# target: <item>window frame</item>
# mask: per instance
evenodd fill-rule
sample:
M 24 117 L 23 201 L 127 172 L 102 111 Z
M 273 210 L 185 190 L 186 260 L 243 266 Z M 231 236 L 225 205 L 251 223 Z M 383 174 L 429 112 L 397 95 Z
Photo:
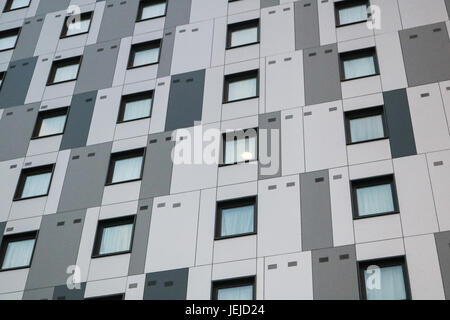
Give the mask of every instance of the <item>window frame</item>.
M 220 289 L 226 289 L 230 288 L 241 287 L 251 285 L 253 288 L 253 300 L 256 300 L 256 293 L 257 287 L 256 280 L 256 276 L 246 276 L 244 277 L 239 277 L 227 279 L 217 280 L 212 282 L 211 289 L 211 300 L 218 300 L 218 293 Z
M 49 165 L 37 166 L 39 167 L 26 168 L 22 169 L 16 187 L 13 200 L 14 202 L 27 200 L 39 198 L 48 196 L 51 186 L 55 168 L 55 164 L 47 164 Z M 46 173 L 51 173 L 50 179 L 46 193 L 42 195 L 34 196 L 23 198 L 22 195 L 26 180 L 27 177 Z
M 52 137 L 63 135 L 65 132 L 66 127 L 69 114 L 69 109 L 71 109 L 67 106 L 65 107 L 57 108 L 49 110 L 41 111 L 38 113 L 34 129 L 32 135 L 31 140 L 35 140 Z M 58 116 L 62 116 L 60 115 L 66 115 L 66 118 L 63 130 L 61 133 L 53 134 L 42 136 L 38 135 L 40 130 L 42 126 L 42 123 L 44 119 L 50 118 Z
M 221 149 L 222 155 L 221 153 L 219 167 L 223 167 L 241 164 L 243 164 L 260 161 L 259 160 L 259 128 L 249 128 L 245 129 L 239 130 L 232 132 L 226 132 L 222 134 L 221 144 L 222 143 Z M 244 135 L 244 137 L 248 136 L 245 134 L 248 130 L 252 130 L 256 132 L 256 158 L 252 160 L 237 161 L 233 163 L 225 163 L 226 153 L 226 137 L 232 133 L 243 131 Z M 237 141 L 237 134 L 234 134 L 234 141 Z
M 142 18 L 143 9 L 144 9 L 146 3 L 150 3 L 153 1 L 151 0 L 141 0 L 139 4 L 138 11 L 136 19 L 137 24 L 139 22 L 147 21 L 164 17 L 167 15 L 168 5 L 169 0 L 156 0 L 155 3 L 162 3 L 164 2 L 166 4 L 165 9 L 165 11 L 163 15 L 161 15 L 149 18 L 143 19 Z
M 396 214 L 400 213 L 399 205 L 398 196 L 394 174 L 386 174 L 388 175 L 383 175 L 365 178 L 350 181 L 351 198 L 352 204 L 353 220 L 357 220 L 377 217 Z M 391 187 L 394 209 L 392 212 L 379 213 L 362 216 L 359 215 L 358 203 L 357 194 L 357 189 L 367 187 L 377 186 L 386 184 L 390 184 Z
M 140 181 L 142 180 L 145 163 L 146 153 L 146 148 L 140 148 L 113 153 L 112 153 L 110 157 L 109 164 L 105 186 L 110 186 L 133 182 Z M 132 180 L 122 181 L 113 183 L 112 180 L 114 174 L 115 162 L 121 160 L 138 157 L 142 155 L 142 163 L 141 168 L 140 177 Z
M 402 266 L 403 276 L 405 288 L 406 296 L 406 300 L 412 300 L 410 281 L 408 271 L 407 260 L 405 256 L 394 256 L 392 257 L 380 258 L 362 261 L 358 261 L 358 276 L 360 299 L 363 300 L 367 300 L 366 284 L 364 274 L 364 270 L 368 267 L 372 265 L 376 265 L 381 268 L 385 267 L 398 266 Z
M 117 120 L 117 124 L 129 123 L 130 122 L 137 121 L 145 119 L 148 119 L 152 117 L 154 100 L 154 90 L 147 90 L 149 91 L 145 91 L 126 95 L 122 96 Z M 152 101 L 150 108 L 150 112 L 149 116 L 141 118 L 129 120 L 123 120 L 123 117 L 125 113 L 127 103 L 133 102 L 135 101 L 144 100 L 139 98 L 147 98 L 151 97 Z
M 0 71 L 0 81 L 1 81 L 0 85 L 0 89 L 1 91 L 6 75 L 6 71 L 2 71 L 1 73 Z
M 53 61 L 47 81 L 47 86 L 50 86 L 62 84 L 78 80 L 78 77 L 80 72 L 82 61 L 82 56 L 74 56 L 76 57 L 72 57 Z M 74 64 L 78 64 L 78 69 L 77 74 L 75 78 L 70 80 L 66 80 L 58 82 L 54 82 L 54 79 L 56 75 L 57 70 L 60 68 L 72 65 L 76 65 Z M 73 63 L 76 62 L 78 63 Z
M 127 254 L 132 252 L 135 232 L 136 226 L 136 215 L 127 215 L 129 216 L 124 216 L 116 218 L 99 220 L 97 225 L 91 257 L 93 259 L 115 256 L 120 255 Z M 128 224 L 133 224 L 133 228 L 130 241 L 130 246 L 128 250 L 117 252 L 105 254 L 100 254 L 101 243 L 104 229 L 112 227 L 126 225 L 130 225 Z
M 31 267 L 38 238 L 39 231 L 37 230 L 35 231 L 31 231 L 3 236 L 0 247 L 0 272 L 5 272 L 10 271 L 30 268 Z M 33 239 L 35 240 L 29 264 L 27 266 L 23 266 L 11 268 L 4 269 L 2 268 L 6 254 L 9 243 L 29 240 Z
M 371 107 L 367 108 L 348 111 L 344 113 L 345 119 L 346 141 L 348 146 L 371 142 L 379 141 L 382 140 L 389 139 L 389 133 L 385 111 L 383 106 L 377 106 L 375 107 Z M 382 120 L 384 135 L 383 137 L 362 141 L 356 142 L 352 142 L 351 133 L 351 128 L 350 124 L 351 120 L 361 119 L 373 116 L 377 116 L 378 115 L 382 115 Z
M 121 293 L 117 294 L 113 294 L 102 296 L 89 297 L 84 299 L 86 301 L 107 301 L 124 300 L 125 298 L 125 293 Z
M 127 70 L 130 70 L 145 67 L 154 65 L 159 64 L 161 56 L 162 40 L 163 39 L 156 39 L 154 40 L 137 43 L 131 45 L 130 50 L 127 68 Z M 136 52 L 148 50 L 152 49 L 156 49 L 154 48 L 159 48 L 158 55 L 158 60 L 155 62 L 150 63 L 142 65 L 136 66 L 133 65 L 135 60 L 135 56 Z M 158 44 L 158 46 L 155 45 Z
M 340 9 L 344 9 L 356 6 L 359 4 L 366 4 L 366 6 L 367 10 L 370 6 L 370 0 L 346 0 L 348 1 L 343 1 L 335 2 L 334 4 L 335 20 L 336 26 L 337 28 L 341 27 L 350 26 L 356 24 L 367 22 L 371 16 L 368 11 L 367 14 L 367 19 L 365 20 L 361 20 L 349 23 L 341 24 L 339 14 Z
M 80 16 L 81 21 L 86 20 L 90 20 L 89 26 L 87 31 L 75 34 L 69 35 L 67 35 L 68 30 L 67 21 L 75 15 L 70 15 L 66 16 L 62 29 L 60 36 L 60 39 L 65 39 L 69 38 L 86 34 L 88 34 L 90 31 L 92 23 L 93 11 L 89 11 L 87 12 L 81 13 Z
M 258 18 L 259 19 L 255 19 L 243 21 L 227 25 L 227 29 L 226 50 L 234 49 L 252 45 L 261 43 L 260 42 L 260 19 Z M 257 30 L 257 40 L 253 42 L 248 43 L 235 46 L 232 46 L 231 41 L 232 43 L 232 36 L 233 32 L 247 29 L 251 28 L 256 26 Z
M 3 10 L 3 13 L 12 12 L 23 9 L 28 8 L 30 7 L 32 0 L 30 0 L 27 6 L 17 8 L 13 9 L 11 9 L 12 5 L 14 1 L 15 0 L 7 0 L 7 1 Z
M 0 39 L 8 37 L 8 36 L 17 35 L 16 40 L 13 47 L 5 49 L 1 49 L 0 52 L 6 52 L 15 49 L 21 33 L 21 27 L 16 27 L 18 28 L 14 28 L 0 31 Z
M 365 48 L 351 51 L 343 52 L 339 54 L 339 65 L 341 82 L 351 81 L 370 77 L 379 76 L 380 74 L 379 62 L 378 60 L 376 47 L 368 47 L 370 48 Z M 345 79 L 345 73 L 344 62 L 350 60 L 354 60 L 360 58 L 369 57 L 373 57 L 375 73 L 370 75 L 361 76 L 353 78 Z
M 224 79 L 223 100 L 223 104 L 233 103 L 248 100 L 255 99 L 259 98 L 260 92 L 260 82 L 259 69 L 253 69 L 255 70 L 250 70 L 231 74 L 225 75 Z M 229 89 L 229 85 L 232 83 L 247 80 L 256 78 L 256 92 L 255 96 L 243 98 L 238 99 L 229 101 L 228 99 Z
M 228 200 L 218 201 L 216 205 L 215 233 L 215 237 L 214 240 L 216 241 L 248 236 L 257 234 L 257 221 L 258 213 L 257 200 L 257 196 L 252 196 L 248 197 L 245 197 L 233 199 Z M 222 211 L 225 209 L 244 207 L 244 206 L 253 205 L 253 218 L 254 222 L 253 231 L 245 233 L 226 236 L 221 236 L 222 218 Z

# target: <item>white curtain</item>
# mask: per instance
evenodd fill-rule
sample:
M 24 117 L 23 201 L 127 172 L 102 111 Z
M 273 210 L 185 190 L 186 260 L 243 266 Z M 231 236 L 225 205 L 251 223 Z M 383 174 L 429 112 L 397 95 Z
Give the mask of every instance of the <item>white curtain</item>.
M 74 23 L 69 24 L 67 32 L 67 36 L 69 36 L 73 35 L 87 32 L 89 30 L 90 22 L 91 22 L 90 19 L 84 19 L 86 20 L 82 20 L 78 23 L 74 22 Z
M 2 269 L 8 269 L 27 266 L 29 266 L 34 246 L 35 239 L 13 242 L 9 243 L 6 252 L 4 260 L 2 265 Z
M 391 186 L 389 183 L 385 185 L 373 186 L 370 187 L 360 188 L 357 189 L 357 193 L 358 211 L 360 216 L 364 216 L 381 213 L 386 213 L 394 211 L 394 205 Z
M 31 197 L 44 195 L 47 194 L 48 189 L 52 173 L 43 173 L 43 174 L 28 176 L 26 179 L 21 197 L 23 198 L 27 198 Z
M 406 292 L 403 274 L 402 266 L 393 266 L 391 267 L 384 267 L 380 269 L 380 284 L 379 288 L 375 287 L 371 288 L 366 285 L 367 300 L 406 300 Z M 369 278 L 375 276 L 366 270 L 364 270 L 366 283 Z
M 232 101 L 256 96 L 257 90 L 257 82 L 256 78 L 252 78 L 254 79 L 250 79 L 239 81 L 237 81 L 229 83 L 228 92 L 228 101 Z
M 376 116 L 372 116 L 358 119 L 350 120 L 351 141 L 354 143 L 359 142 L 366 141 L 370 140 L 384 137 L 384 132 L 382 116 L 378 115 Z
M 257 150 L 256 144 L 257 144 L 255 136 L 249 137 L 235 140 L 233 139 L 225 141 L 225 164 L 232 164 L 238 162 L 251 161 L 256 159 L 256 154 Z
M 130 246 L 133 228 L 133 224 L 124 225 L 111 227 L 103 229 L 102 239 L 99 252 L 101 255 L 108 254 L 125 251 L 129 250 Z
M 141 19 L 143 20 L 152 18 L 164 15 L 165 13 L 166 7 L 166 3 L 164 2 L 165 3 L 160 3 L 152 5 L 147 6 L 143 8 L 142 15 Z
M 367 6 L 364 4 L 361 5 L 347 8 L 340 9 L 339 12 L 339 17 L 340 23 L 341 25 L 346 24 L 367 20 L 368 15 L 367 10 Z
M 5 38 L 0 38 L 0 50 L 5 50 L 13 48 L 15 46 L 18 35 L 12 35 L 12 36 L 4 37 Z
M 29 4 L 31 0 L 14 0 L 11 6 L 11 10 L 18 9 L 18 8 L 27 7 Z
M 368 56 L 370 57 L 365 57 L 344 61 L 345 79 L 350 79 L 367 76 L 372 75 L 376 73 L 374 61 L 373 56 Z
M 139 178 L 141 174 L 142 162 L 143 158 L 141 157 L 128 158 L 130 159 L 119 160 L 115 162 L 114 172 L 113 176 L 112 183 L 115 183 L 127 181 L 134 180 Z
M 135 52 L 133 64 L 134 67 L 145 65 L 158 62 L 159 56 L 159 48 L 151 48 L 153 49 L 144 50 Z
M 253 286 L 249 285 L 251 286 L 245 286 L 229 288 L 221 289 L 218 290 L 218 294 L 217 299 L 220 300 L 253 300 Z
M 242 234 L 249 233 L 254 231 L 254 205 L 247 206 L 227 209 L 223 209 L 221 213 L 222 217 L 221 224 L 221 236 L 225 237 L 226 236 L 237 235 Z
M 46 136 L 50 135 L 59 134 L 63 132 L 66 120 L 66 115 L 62 115 L 60 116 L 53 117 L 51 118 L 47 118 L 43 119 L 39 133 L 39 136 Z
M 75 65 L 72 65 L 61 67 L 57 69 L 55 74 L 54 83 L 55 83 L 72 80 L 76 79 L 78 71 L 79 65 L 77 64 L 73 64 Z
M 251 28 L 250 28 L 239 30 L 232 32 L 231 37 L 231 47 L 233 47 L 247 44 L 256 42 L 258 39 L 257 37 L 258 31 L 257 27 L 253 27 Z
M 126 104 L 124 113 L 123 117 L 123 121 L 127 121 L 139 119 L 148 117 L 151 113 L 152 99 L 146 99 L 142 100 L 130 102 Z

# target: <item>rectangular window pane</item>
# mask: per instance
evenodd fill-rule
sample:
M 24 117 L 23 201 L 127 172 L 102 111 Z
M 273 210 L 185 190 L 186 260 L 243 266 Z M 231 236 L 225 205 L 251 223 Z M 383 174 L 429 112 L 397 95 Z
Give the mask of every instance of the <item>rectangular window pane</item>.
M 225 164 L 231 164 L 248 161 L 252 161 L 257 159 L 257 138 L 255 136 L 237 139 L 230 139 L 225 141 L 225 155 L 224 160 Z
M 351 141 L 353 143 L 371 140 L 385 137 L 384 136 L 384 132 L 383 121 L 382 115 L 370 116 L 372 117 L 361 118 L 350 120 Z
M 78 34 L 80 34 L 88 32 L 91 20 L 89 19 L 84 19 L 86 20 L 82 20 L 77 23 L 76 22 L 69 24 L 66 36 L 70 36 Z
M 7 248 L 4 260 L 2 265 L 2 269 L 7 269 L 23 267 L 29 265 L 31 260 L 32 255 L 35 241 L 35 239 L 29 239 L 31 240 L 18 241 L 9 243 Z
M 12 10 L 29 6 L 29 4 L 31 0 L 13 0 L 10 10 Z
M 369 56 L 367 57 L 363 57 L 344 61 L 345 79 L 350 79 L 368 76 L 376 74 L 375 64 L 373 56 Z
M 52 174 L 50 171 L 49 173 L 45 173 L 36 175 L 27 176 L 25 182 L 21 198 L 26 198 L 44 195 L 47 194 L 50 181 Z
M 358 188 L 356 192 L 359 216 L 364 216 L 376 214 L 393 212 L 395 211 L 393 198 L 391 184 L 380 185 L 367 187 Z
M 367 300 L 403 300 L 407 299 L 404 277 L 403 276 L 403 268 L 400 266 L 383 267 L 379 269 L 380 273 L 377 273 L 378 269 L 372 270 L 365 270 L 364 273 L 366 285 L 366 292 Z M 374 279 L 379 276 L 381 279 Z
M 114 253 L 128 251 L 130 248 L 131 239 L 133 230 L 133 224 L 127 224 L 129 225 L 124 225 L 109 227 L 103 229 L 102 237 L 99 254 L 101 255 Z
M 151 113 L 152 99 L 145 99 L 143 100 L 135 101 L 127 103 L 126 104 L 124 113 L 122 121 L 127 121 L 144 118 L 149 117 Z
M 229 288 L 219 289 L 217 295 L 217 299 L 220 300 L 253 300 L 253 286 L 251 285 L 247 285 L 249 286 L 245 286 Z
M 42 122 L 39 133 L 39 136 L 45 136 L 59 134 L 63 132 L 64 130 L 66 119 L 66 115 L 62 115 L 60 116 L 48 118 L 43 119 Z
M 115 183 L 139 179 L 141 175 L 141 169 L 142 165 L 143 157 L 136 157 L 120 160 L 115 161 L 114 167 L 114 171 L 112 181 L 112 183 Z
M 239 207 L 236 208 L 222 209 L 221 216 L 222 214 L 221 229 L 221 236 L 223 237 L 242 234 L 250 233 L 254 231 L 254 205 Z
M 134 54 L 134 58 L 133 65 L 134 67 L 146 65 L 154 63 L 157 63 L 159 58 L 159 46 L 158 48 L 154 48 L 146 50 L 138 51 L 137 50 Z
M 18 35 L 13 35 L 1 38 L 0 39 L 0 50 L 5 50 L 14 48 Z
M 243 45 L 256 42 L 258 41 L 258 28 L 256 27 L 251 27 L 253 28 L 248 28 L 240 30 L 234 31 L 232 32 L 231 37 L 231 47 L 234 47 Z
M 228 101 L 233 101 L 248 98 L 255 97 L 257 94 L 257 79 L 255 78 L 251 78 L 253 79 L 248 79 L 229 83 L 228 90 Z
M 165 14 L 166 8 L 166 3 L 157 3 L 159 4 L 147 5 L 143 8 L 142 13 L 141 20 L 149 19 L 157 17 L 162 16 Z
M 74 65 L 70 65 L 57 68 L 54 78 L 54 83 L 68 81 L 76 79 L 78 72 L 79 64 L 72 64 Z
M 366 21 L 368 16 L 367 10 L 367 6 L 364 4 L 360 5 L 346 8 L 339 9 L 339 19 L 340 25 L 343 25 L 357 22 L 362 21 Z

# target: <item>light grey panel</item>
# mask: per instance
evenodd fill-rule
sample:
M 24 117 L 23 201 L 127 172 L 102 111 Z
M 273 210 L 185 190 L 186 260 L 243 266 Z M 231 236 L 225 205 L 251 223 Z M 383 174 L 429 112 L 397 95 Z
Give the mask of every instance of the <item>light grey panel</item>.
M 78 289 L 69 289 L 66 285 L 56 286 L 54 289 L 53 296 L 53 300 L 82 300 L 84 299 L 86 284 L 85 282 L 81 283 L 80 284 L 80 288 Z
M 37 16 L 25 20 L 22 26 L 19 39 L 18 40 L 13 55 L 12 60 L 18 60 L 28 58 L 34 56 L 34 52 L 41 32 L 44 21 L 45 16 Z
M 280 5 L 280 0 L 261 0 L 261 8 L 264 8 L 273 6 Z
M 302 49 L 320 46 L 319 24 L 318 15 L 318 11 L 317 0 L 303 0 L 294 2 L 295 31 L 295 46 L 296 50 L 302 50 Z
M 282 169 L 281 164 L 281 112 L 274 112 L 259 115 L 259 159 L 260 163 L 259 168 L 259 180 L 274 178 L 281 176 Z M 267 143 L 261 138 L 265 135 Z
M 181 269 L 165 271 L 147 274 L 144 292 L 144 300 L 184 300 L 186 299 L 189 268 L 184 268 L 186 269 Z
M 70 3 L 70 0 L 56 0 L 58 1 L 52 0 L 39 0 L 39 5 L 37 9 L 36 15 L 46 14 L 48 13 L 67 9 Z
M 165 23 L 165 29 L 173 28 L 182 25 L 189 23 L 190 16 L 191 4 L 192 0 L 187 0 L 179 1 L 168 1 L 167 13 Z
M 329 181 L 329 175 L 327 170 L 301 174 L 300 179 L 301 220 L 302 246 L 303 251 L 332 247 L 333 243 L 330 190 Z
M 84 221 L 86 210 L 82 210 L 74 212 L 57 214 L 44 216 L 42 219 L 32 263 L 27 280 L 26 289 L 30 289 L 41 288 L 47 286 L 55 286 L 65 284 L 69 276 L 66 272 L 68 267 L 76 264 L 77 257 Z M 86 273 L 87 269 L 80 272 Z M 53 294 L 49 297 L 52 298 Z
M 113 40 L 130 36 L 133 34 L 139 3 L 139 1 L 125 0 L 107 0 L 99 33 L 97 43 Z
M 337 44 L 331 44 L 333 45 L 322 46 L 317 48 L 305 49 L 303 53 L 304 59 L 305 92 L 306 98 L 306 105 L 310 105 L 334 101 L 342 99 L 341 85 L 339 71 L 339 64 Z
M 54 289 L 53 287 L 46 287 L 48 288 L 43 288 L 32 290 L 26 290 L 23 295 L 22 300 L 52 300 Z
M 450 267 L 450 230 L 445 232 L 435 233 L 435 238 L 438 256 L 440 265 L 441 273 L 444 289 L 446 299 L 449 300 L 450 298 L 450 271 L 449 273 Z
M 171 66 L 173 54 L 175 38 L 175 28 L 165 30 L 163 39 L 162 44 L 160 59 L 158 66 L 158 78 L 169 76 L 171 71 Z

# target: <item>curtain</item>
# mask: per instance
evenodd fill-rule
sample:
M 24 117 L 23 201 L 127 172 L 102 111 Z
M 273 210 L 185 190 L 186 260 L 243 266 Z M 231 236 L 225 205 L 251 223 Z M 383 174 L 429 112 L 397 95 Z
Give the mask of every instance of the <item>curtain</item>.
M 132 223 L 127 225 L 123 225 L 105 228 L 103 230 L 102 238 L 99 252 L 101 255 L 125 251 L 129 250 L 130 246 L 133 228 Z
M 229 83 L 228 90 L 228 101 L 232 101 L 247 98 L 256 96 L 257 88 L 257 82 L 256 78 L 252 78 L 252 79 L 243 80 L 241 81 L 237 81 Z
M 225 141 L 225 164 L 232 164 L 238 162 L 250 161 L 256 159 L 256 137 L 254 136 L 235 140 L 233 139 Z
M 365 57 L 344 61 L 345 79 L 350 79 L 367 76 L 372 75 L 376 73 L 374 61 L 373 56 L 368 56 L 370 57 Z
M 55 83 L 72 80 L 76 79 L 78 71 L 79 65 L 77 64 L 73 64 L 75 65 L 71 65 L 58 68 L 56 71 L 54 79 L 54 83 Z
M 380 288 L 371 288 L 367 286 L 367 281 L 369 277 L 374 276 L 371 272 L 366 270 L 364 271 L 366 283 L 366 291 L 368 300 L 406 300 L 406 292 L 404 280 L 403 275 L 403 271 L 402 266 L 393 266 L 391 267 L 384 267 L 380 269 Z
M 158 62 L 159 56 L 159 48 L 151 48 L 153 49 L 144 50 L 135 52 L 133 64 L 134 67 L 145 65 Z
M 90 19 L 84 19 L 86 20 L 81 20 L 78 25 L 76 22 L 69 24 L 67 32 L 67 36 L 69 36 L 73 35 L 87 32 L 89 29 L 90 23 Z
M 28 266 L 30 263 L 35 241 L 35 239 L 28 240 L 14 242 L 10 242 L 8 245 L 5 256 L 2 266 L 2 269 L 8 269 L 26 266 Z
M 16 35 L 11 35 L 13 36 L 3 37 L 5 38 L 0 38 L 0 50 L 5 50 L 10 49 L 14 47 L 18 36 Z
M 227 209 L 223 209 L 221 213 L 222 217 L 221 224 L 221 236 L 228 236 L 249 233 L 254 231 L 254 205 L 247 206 Z
M 139 178 L 141 174 L 142 163 L 143 157 L 135 157 L 133 158 L 125 159 L 121 160 L 117 160 L 115 163 L 113 176 L 112 183 L 115 183 L 127 181 L 134 180 Z
M 152 99 L 145 99 L 143 100 L 142 100 L 130 102 L 126 104 L 124 113 L 123 117 L 123 121 L 127 121 L 139 119 L 144 118 L 150 116 L 151 112 Z
M 360 216 L 363 216 L 381 213 L 385 213 L 394 211 L 394 206 L 391 185 L 387 183 L 386 185 L 372 186 L 371 187 L 359 188 L 357 189 L 357 193 L 358 211 Z
M 249 28 L 236 31 L 232 32 L 231 37 L 231 47 L 233 47 L 247 44 L 256 42 L 258 40 L 257 35 L 259 30 L 255 27 L 251 27 L 253 28 Z
M 63 132 L 66 120 L 66 115 L 62 115 L 60 116 L 43 119 L 39 133 L 39 136 L 46 136 L 50 135 L 59 134 Z
M 152 18 L 164 15 L 165 13 L 166 7 L 166 3 L 164 2 L 162 3 L 160 3 L 152 5 L 146 6 L 143 8 L 142 15 L 141 19 L 143 20 Z
M 382 116 L 378 115 L 376 116 L 372 116 L 358 119 L 350 120 L 350 124 L 351 140 L 353 143 L 358 142 L 366 141 L 370 140 L 384 137 L 384 132 Z
M 29 176 L 26 179 L 21 197 L 23 198 L 27 198 L 31 197 L 44 195 L 47 194 L 48 189 L 52 173 L 46 173 L 42 174 Z
M 339 20 L 341 25 L 367 20 L 368 15 L 367 11 L 367 7 L 364 3 L 362 5 L 345 8 L 339 10 Z
M 29 4 L 31 0 L 14 0 L 11 6 L 11 10 L 18 9 L 18 8 L 27 7 Z
M 235 287 L 231 288 L 219 289 L 217 299 L 220 300 L 253 300 L 253 286 L 250 285 L 248 286 Z

